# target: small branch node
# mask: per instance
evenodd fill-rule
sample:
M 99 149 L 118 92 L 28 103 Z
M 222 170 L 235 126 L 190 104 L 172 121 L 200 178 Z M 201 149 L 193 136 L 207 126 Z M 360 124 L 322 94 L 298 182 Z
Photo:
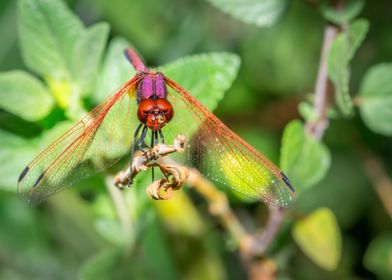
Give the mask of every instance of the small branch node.
M 153 166 L 158 166 L 163 171 L 166 167 L 168 175 L 170 175 L 170 172 L 176 170 L 172 170 L 167 166 L 170 166 L 159 162 L 158 160 L 168 155 L 176 152 L 183 153 L 185 149 L 185 145 L 187 141 L 187 137 L 183 134 L 179 134 L 174 140 L 173 145 L 159 144 L 156 145 L 147 151 L 135 151 L 131 166 L 121 171 L 115 176 L 114 181 L 115 185 L 119 188 L 122 189 L 128 186 L 132 185 L 133 181 L 137 174 L 148 169 Z M 175 174 L 178 176 L 180 174 Z

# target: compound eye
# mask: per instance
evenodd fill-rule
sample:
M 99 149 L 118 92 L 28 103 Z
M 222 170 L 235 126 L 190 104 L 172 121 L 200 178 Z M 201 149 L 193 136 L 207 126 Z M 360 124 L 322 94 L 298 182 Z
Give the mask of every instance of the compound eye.
M 148 99 L 144 100 L 142 100 L 139 104 L 137 115 L 140 122 L 145 123 L 146 123 L 148 115 L 149 115 L 151 111 L 155 108 L 155 104 L 154 100 Z
M 161 98 L 156 100 L 156 105 L 159 109 L 165 116 L 166 120 L 166 122 L 168 122 L 173 118 L 174 114 L 174 112 L 171 104 L 167 99 Z
M 150 99 L 144 99 L 146 100 L 142 100 L 139 104 L 139 110 L 143 111 L 144 112 L 150 112 L 154 109 L 155 105 L 155 104 L 154 100 Z

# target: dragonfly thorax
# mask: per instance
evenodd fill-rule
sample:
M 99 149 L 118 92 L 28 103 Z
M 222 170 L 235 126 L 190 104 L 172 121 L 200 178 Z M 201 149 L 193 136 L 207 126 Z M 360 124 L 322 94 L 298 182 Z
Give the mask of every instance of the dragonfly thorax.
M 167 91 L 165 79 L 163 74 L 158 72 L 141 72 L 142 77 L 137 87 L 137 100 L 139 104 L 143 100 L 153 98 L 167 98 Z
M 139 121 L 147 125 L 147 127 L 154 131 L 158 131 L 164 127 L 166 123 L 170 122 L 174 115 L 174 112 L 171 104 L 166 98 L 160 98 L 156 99 L 152 98 L 150 99 L 146 99 L 142 100 L 139 104 L 137 116 L 138 116 Z

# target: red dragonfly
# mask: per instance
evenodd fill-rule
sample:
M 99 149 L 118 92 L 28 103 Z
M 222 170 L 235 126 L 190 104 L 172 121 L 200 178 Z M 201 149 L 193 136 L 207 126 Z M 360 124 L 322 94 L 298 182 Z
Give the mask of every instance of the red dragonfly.
M 183 155 L 175 155 L 176 159 L 187 166 L 196 168 L 209 179 L 221 183 L 246 196 L 255 199 L 260 199 L 269 204 L 285 207 L 295 199 L 294 189 L 285 174 L 266 158 L 229 129 L 189 93 L 175 82 L 163 74 L 146 67 L 142 60 L 134 50 L 129 48 L 125 52 L 126 56 L 138 73 L 112 95 L 106 99 L 36 157 L 21 173 L 18 180 L 18 194 L 32 205 L 36 205 L 52 195 L 82 179 L 113 165 L 130 150 L 132 160 L 134 149 L 143 146 L 148 137 L 151 141 L 151 148 L 155 144 L 173 140 L 179 133 L 187 135 L 189 141 Z M 133 137 L 128 135 L 133 132 Z

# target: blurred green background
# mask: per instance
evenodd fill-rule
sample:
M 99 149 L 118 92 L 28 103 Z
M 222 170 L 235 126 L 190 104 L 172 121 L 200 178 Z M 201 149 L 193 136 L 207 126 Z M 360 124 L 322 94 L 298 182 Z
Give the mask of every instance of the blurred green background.
M 17 197 L 16 184 L 19 173 L 50 140 L 62 131 L 69 121 L 73 121 L 105 96 L 127 79 L 127 66 L 117 58 L 110 60 L 106 50 L 119 50 L 129 42 L 143 55 L 148 65 L 159 66 L 181 59 L 190 72 L 193 61 L 186 58 L 191 55 L 213 52 L 229 60 L 214 69 L 212 57 L 206 57 L 206 81 L 214 86 L 213 71 L 220 73 L 231 67 L 225 86 L 213 88 L 223 92 L 233 82 L 222 99 L 212 89 L 202 94 L 207 101 L 210 94 L 220 101 L 214 112 L 224 123 L 278 165 L 282 141 L 290 142 L 290 135 L 281 140 L 284 127 L 292 120 L 308 116 L 298 110 L 299 103 L 312 100 L 326 20 L 326 7 L 330 1 L 263 1 L 257 17 L 263 21 L 256 23 L 249 17 L 237 13 L 241 7 L 234 7 L 234 18 L 230 13 L 231 1 L 173 0 L 112 0 L 68 0 L 65 5 L 88 27 L 103 21 L 107 23 L 92 39 L 102 42 L 106 49 L 98 50 L 94 44 L 86 45 L 86 56 L 96 51 L 97 65 L 86 59 L 90 72 L 82 73 L 77 102 L 72 97 L 69 83 L 48 52 L 47 68 L 37 67 L 45 64 L 38 59 L 47 52 L 35 53 L 47 38 L 33 41 L 40 27 L 31 24 L 38 13 L 45 11 L 52 20 L 48 34 L 56 34 L 58 26 L 53 23 L 69 16 L 55 13 L 57 0 L 1 0 L 0 5 L 0 168 L 0 279 L 245 279 L 249 274 L 239 255 L 237 246 L 228 233 L 209 212 L 207 202 L 194 192 L 183 187 L 170 202 L 151 201 L 144 192 L 151 176 L 140 176 L 134 188 L 124 191 L 122 200 L 126 201 L 129 233 L 117 215 L 115 201 L 108 190 L 114 170 L 89 178 L 53 197 L 37 207 L 31 208 Z M 347 118 L 333 105 L 329 126 L 322 143 L 315 144 L 326 163 L 324 167 L 308 161 L 305 155 L 298 165 L 314 164 L 317 174 L 306 187 L 301 176 L 292 179 L 299 185 L 298 201 L 289 212 L 280 232 L 266 255 L 276 264 L 276 277 L 280 279 L 392 279 L 392 232 L 391 219 L 380 198 L 390 202 L 392 166 L 392 77 L 391 73 L 392 49 L 391 1 L 380 1 L 348 1 L 349 12 L 368 21 L 370 29 L 350 64 L 350 93 L 365 100 L 368 88 L 378 87 L 384 97 L 381 107 L 362 107 L 360 116 L 357 109 Z M 232 208 L 251 233 L 261 228 L 268 216 L 267 208 L 261 202 L 247 202 L 230 194 Z M 281 165 L 290 169 L 287 153 L 300 148 L 283 143 Z M 385 67 L 366 84 L 362 83 L 370 68 L 381 63 Z M 368 170 L 373 170 L 371 159 L 376 159 L 383 172 L 370 179 Z M 377 195 L 374 184 L 381 176 L 388 192 Z M 227 53 L 237 54 L 241 62 L 235 79 L 237 57 L 226 57 Z M 12 79 L 24 84 L 26 88 L 15 89 Z M 301 130 L 302 124 L 292 122 L 291 131 Z M 72 32 L 72 21 L 64 25 L 64 32 Z M 172 72 L 186 69 L 168 64 Z M 116 76 L 116 65 L 125 71 Z M 28 77 L 14 70 L 29 71 Z M 61 49 L 67 45 L 65 41 L 56 46 Z M 342 26 L 355 21 L 350 18 Z M 313 218 L 317 224 L 308 223 Z

